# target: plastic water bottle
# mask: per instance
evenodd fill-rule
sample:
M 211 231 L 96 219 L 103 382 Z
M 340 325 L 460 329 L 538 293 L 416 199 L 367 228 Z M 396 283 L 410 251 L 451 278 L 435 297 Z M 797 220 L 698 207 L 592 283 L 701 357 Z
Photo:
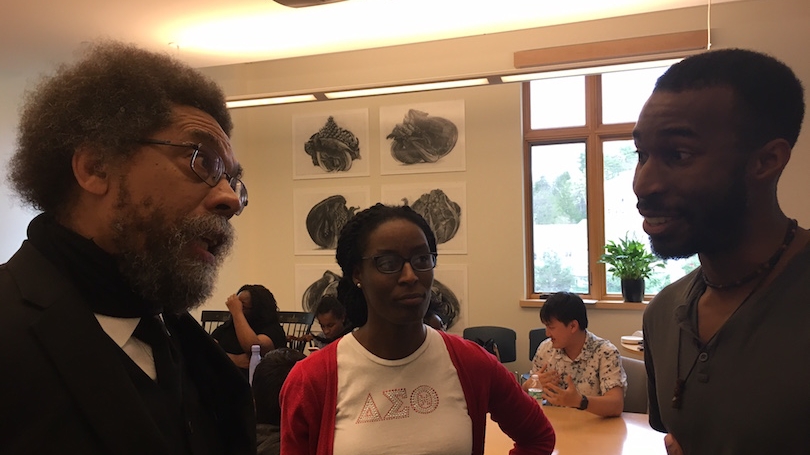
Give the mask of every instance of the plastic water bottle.
M 538 403 L 542 404 L 542 394 L 543 392 L 539 377 L 537 374 L 532 374 L 529 380 L 528 394 L 535 399 Z
M 260 347 L 259 345 L 251 345 L 251 355 L 249 365 L 249 382 L 252 386 L 252 382 L 255 369 L 261 360 Z

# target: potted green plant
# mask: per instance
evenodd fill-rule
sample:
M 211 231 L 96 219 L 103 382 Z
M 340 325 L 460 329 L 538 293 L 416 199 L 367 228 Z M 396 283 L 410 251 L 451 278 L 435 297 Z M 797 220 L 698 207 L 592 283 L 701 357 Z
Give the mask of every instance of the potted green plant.
M 599 261 L 608 265 L 608 271 L 621 281 L 622 296 L 626 302 L 642 302 L 644 294 L 645 279 L 649 277 L 655 267 L 664 267 L 663 261 L 648 251 L 645 244 L 626 235 L 625 237 L 616 241 L 610 240 L 605 246 L 605 253 L 601 256 Z

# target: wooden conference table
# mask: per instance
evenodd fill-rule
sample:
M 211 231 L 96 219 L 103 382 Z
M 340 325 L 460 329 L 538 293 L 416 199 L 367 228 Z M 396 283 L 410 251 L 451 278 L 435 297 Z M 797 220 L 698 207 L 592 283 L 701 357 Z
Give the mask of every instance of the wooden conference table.
M 648 455 L 667 454 L 663 442 L 664 434 L 649 427 L 647 414 L 623 413 L 621 417 L 605 418 L 572 408 L 544 406 L 543 409 L 556 432 L 556 446 L 553 453 L 559 455 Z M 489 420 L 486 428 L 485 455 L 506 455 L 513 446 L 512 440 L 502 432 L 496 423 Z

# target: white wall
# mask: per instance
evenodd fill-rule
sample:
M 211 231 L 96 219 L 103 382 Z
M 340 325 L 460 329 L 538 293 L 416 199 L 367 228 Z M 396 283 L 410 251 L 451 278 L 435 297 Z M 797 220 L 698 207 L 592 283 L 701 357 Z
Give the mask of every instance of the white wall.
M 3 176 L 0 186 L 0 246 L 0 262 L 5 262 L 19 247 L 21 243 L 26 237 L 26 228 L 29 221 L 34 217 L 36 213 L 22 204 L 12 192 L 9 185 Z M 18 122 L 18 108 L 23 93 L 29 81 L 25 75 L 15 74 L 7 74 L 0 72 L 0 100 L 4 100 L 0 105 L 0 164 L 0 169 L 7 169 L 6 164 L 12 153 L 16 139 L 16 130 Z M 5 172 L 0 172 L 0 175 L 5 176 Z

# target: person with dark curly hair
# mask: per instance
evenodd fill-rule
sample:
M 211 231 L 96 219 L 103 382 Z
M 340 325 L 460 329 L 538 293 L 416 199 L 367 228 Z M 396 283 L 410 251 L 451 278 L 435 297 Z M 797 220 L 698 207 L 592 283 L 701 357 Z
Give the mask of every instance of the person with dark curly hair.
M 188 311 L 210 297 L 217 273 L 234 240 L 230 219 L 247 205 L 247 191 L 241 179 L 243 171 L 230 146 L 232 123 L 221 88 L 197 71 L 169 56 L 111 40 L 91 44 L 78 60 L 61 66 L 26 95 L 20 117 L 16 148 L 7 179 L 23 201 L 41 213 L 29 223 L 27 240 L 0 270 L 0 362 L 13 367 L 4 369 L 0 400 L 9 418 L 0 426 L 0 453 L 163 453 L 228 454 L 255 453 L 255 419 L 249 384 Z
M 423 453 L 428 454 L 483 454 L 487 412 L 515 442 L 514 453 L 552 454 L 556 436 L 540 406 L 521 389 L 513 374 L 482 348 L 473 342 L 432 328 L 422 322 L 429 304 L 437 255 L 435 235 L 425 220 L 408 206 L 389 206 L 377 204 L 353 216 L 342 229 L 337 245 L 336 258 L 344 273 L 338 286 L 338 299 L 346 305 L 349 317 L 359 328 L 300 361 L 291 371 L 281 391 L 281 437 L 282 453 L 310 455 Z
M 250 359 L 251 346 L 259 344 L 262 355 L 272 350 L 287 346 L 285 331 L 279 323 L 278 307 L 272 292 L 262 285 L 245 285 L 241 286 L 237 293 L 228 297 L 226 304 L 231 314 L 231 318 L 213 331 L 212 336 L 226 352 L 233 362 L 241 369 L 247 379 Z

